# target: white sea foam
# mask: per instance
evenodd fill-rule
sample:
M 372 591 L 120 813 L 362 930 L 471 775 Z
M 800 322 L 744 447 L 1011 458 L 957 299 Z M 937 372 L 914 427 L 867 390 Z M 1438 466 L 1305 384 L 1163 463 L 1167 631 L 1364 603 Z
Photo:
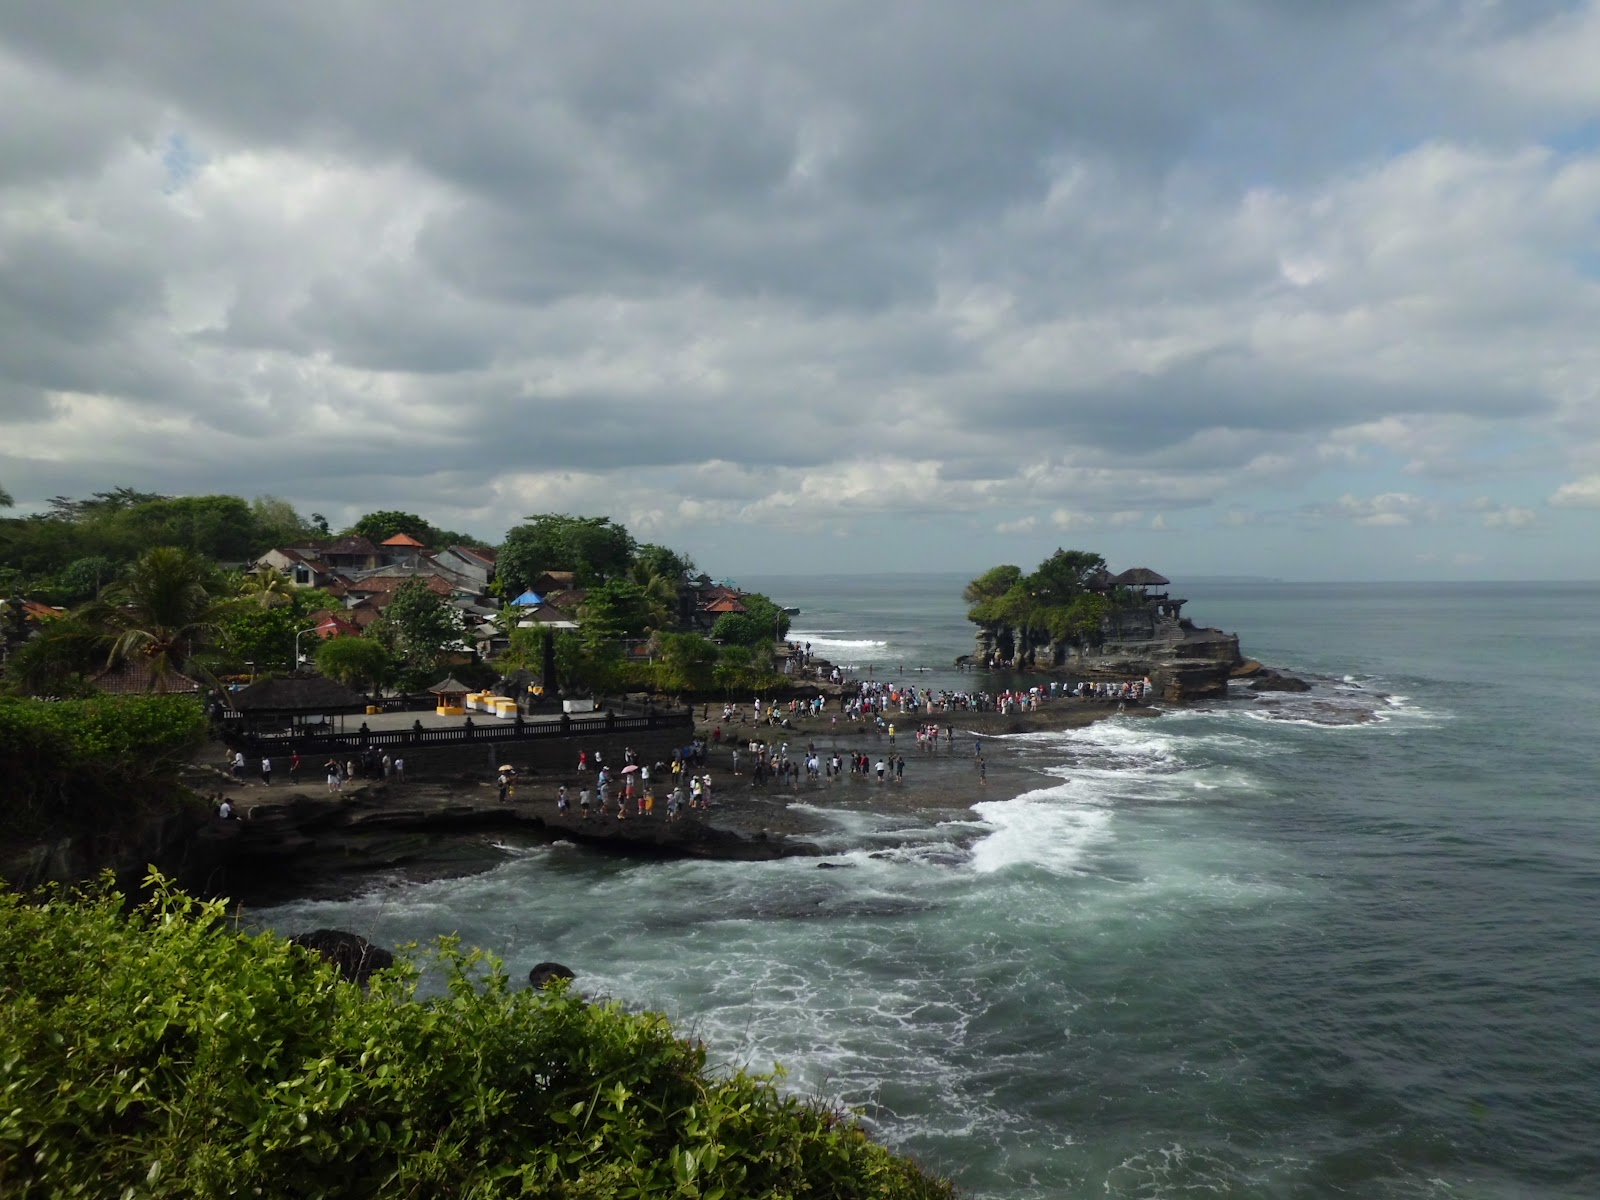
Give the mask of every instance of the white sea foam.
M 840 636 L 840 631 L 822 632 L 810 632 L 791 628 L 787 636 L 788 641 L 800 643 L 810 642 L 813 650 L 826 656 L 827 651 L 845 650 L 856 653 L 887 649 L 888 644 L 885 640 L 865 638 L 852 638 Z
M 1059 874 L 1080 874 L 1093 847 L 1110 839 L 1111 809 L 1084 801 L 1085 783 L 1069 781 L 1006 801 L 984 802 L 973 807 L 994 829 L 972 849 L 972 866 L 981 875 L 1017 866 L 1034 866 Z

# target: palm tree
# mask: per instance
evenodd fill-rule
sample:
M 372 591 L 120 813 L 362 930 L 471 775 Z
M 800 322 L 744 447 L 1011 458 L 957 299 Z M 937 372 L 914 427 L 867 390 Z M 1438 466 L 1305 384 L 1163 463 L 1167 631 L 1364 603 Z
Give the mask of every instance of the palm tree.
M 238 607 L 242 600 L 225 594 L 214 567 L 204 558 L 178 547 L 156 547 L 146 552 L 129 567 L 125 577 L 105 589 L 100 599 L 85 608 L 86 615 L 114 638 L 107 664 L 113 666 L 138 660 L 146 666 L 152 691 L 167 691 L 178 675 L 187 672 L 209 675 L 195 658 L 217 634 L 225 618 Z
M 245 575 L 240 586 L 240 596 L 254 598 L 262 608 L 275 608 L 292 603 L 294 588 L 286 573 L 268 564 L 263 564 Z
M 11 495 L 4 487 L 0 487 L 0 508 L 8 508 L 13 506 L 14 502 Z
M 641 560 L 634 563 L 630 570 L 630 579 L 642 589 L 650 614 L 648 628 L 652 631 L 669 630 L 677 626 L 680 580 L 670 575 L 658 572 L 648 563 Z

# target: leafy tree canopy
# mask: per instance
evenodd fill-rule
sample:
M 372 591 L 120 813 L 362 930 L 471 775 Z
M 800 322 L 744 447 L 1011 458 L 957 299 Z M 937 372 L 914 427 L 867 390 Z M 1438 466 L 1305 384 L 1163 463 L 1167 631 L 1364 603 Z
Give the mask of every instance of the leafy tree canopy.
M 379 641 L 367 637 L 341 636 L 322 641 L 316 652 L 316 665 L 318 673 L 357 690 L 377 690 L 393 675 L 396 664 L 392 655 Z
M 642 575 L 661 577 L 671 581 L 675 586 L 697 569 L 694 561 L 688 556 L 665 546 L 653 543 L 643 543 L 637 547 L 634 558 L 636 570 Z
M 650 627 L 654 613 L 650 599 L 643 588 L 627 579 L 617 579 L 589 588 L 580 611 L 582 638 L 590 645 L 605 641 L 642 636 Z
M 509 530 L 497 557 L 498 572 L 510 588 L 523 589 L 545 571 L 573 571 L 580 587 L 588 587 L 626 573 L 634 561 L 635 541 L 625 528 L 604 517 L 575 517 L 564 514 L 531 515 L 525 523 Z
M 383 510 L 366 514 L 345 530 L 342 536 L 362 536 L 378 544 L 403 533 L 416 539 L 430 550 L 441 550 L 454 544 L 485 548 L 488 544 L 473 536 L 439 528 L 419 515 L 399 510 Z
M 459 614 L 434 593 L 423 579 L 410 579 L 400 586 L 378 622 L 374 622 L 380 640 L 387 640 L 406 663 L 413 668 L 430 668 L 436 665 L 446 647 L 462 638 L 462 628 Z
M 995 567 L 969 582 L 962 594 L 969 604 L 968 619 L 989 629 L 1003 625 L 1046 631 L 1054 640 L 1080 641 L 1091 636 L 1117 601 L 1106 593 L 1088 590 L 1105 569 L 1104 557 L 1091 552 L 1058 550 L 1027 576 L 1014 564 Z

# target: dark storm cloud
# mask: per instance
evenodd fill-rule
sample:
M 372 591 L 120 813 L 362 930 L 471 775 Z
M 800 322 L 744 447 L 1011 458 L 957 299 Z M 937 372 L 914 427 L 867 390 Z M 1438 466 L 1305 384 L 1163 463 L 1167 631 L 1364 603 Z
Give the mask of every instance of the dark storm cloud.
M 979 510 L 1038 501 L 1107 513 L 1129 491 L 1148 509 L 1212 503 L 1235 472 L 1314 474 L 1321 462 L 1380 449 L 1433 480 L 1472 460 L 1465 428 L 1595 432 L 1585 402 L 1596 287 L 1569 267 L 1578 248 L 1593 252 L 1591 162 L 1540 151 L 1585 100 L 1580 80 L 1554 101 L 1504 85 L 1506 39 L 1548 34 L 1564 5 L 1267 3 L 1151 7 L 1106 1 L 1007 9 L 959 2 L 846 5 L 347 3 L 338 6 L 16 1 L 0 17 L 0 432 L 37 448 L 5 464 L 7 488 L 70 490 L 71 464 L 96 486 L 135 466 L 188 485 L 289 493 L 352 506 L 425 478 L 451 508 L 544 502 L 563 471 L 579 501 L 626 504 L 663 522 L 848 520 L 850 511 Z

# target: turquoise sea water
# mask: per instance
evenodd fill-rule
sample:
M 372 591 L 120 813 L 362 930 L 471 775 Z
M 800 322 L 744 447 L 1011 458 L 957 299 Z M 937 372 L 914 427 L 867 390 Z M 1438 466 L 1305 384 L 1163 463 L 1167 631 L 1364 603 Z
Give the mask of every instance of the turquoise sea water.
M 833 817 L 843 870 L 817 871 L 815 862 L 630 864 L 592 858 L 567 847 L 509 848 L 505 866 L 465 880 L 382 884 L 353 902 L 290 904 L 257 916 L 283 930 L 335 924 L 390 944 L 454 931 L 523 967 L 547 957 L 571 964 L 587 989 L 667 1012 L 729 1064 L 786 1065 L 789 1086 L 860 1106 L 880 1137 L 953 1176 L 970 1195 L 1004 1197 L 1600 1197 L 1600 753 L 1595 744 L 1598 585 L 1229 585 L 1175 582 L 1197 621 L 1239 632 L 1247 654 L 1318 679 L 1310 695 L 1237 700 L 1143 720 L 1006 739 L 1039 778 L 1018 800 L 985 800 L 971 822 L 938 825 L 858 811 Z M 801 609 L 793 634 L 831 659 L 883 673 L 928 664 L 924 681 L 973 683 L 944 669 L 971 645 L 955 575 L 741 580 Z

